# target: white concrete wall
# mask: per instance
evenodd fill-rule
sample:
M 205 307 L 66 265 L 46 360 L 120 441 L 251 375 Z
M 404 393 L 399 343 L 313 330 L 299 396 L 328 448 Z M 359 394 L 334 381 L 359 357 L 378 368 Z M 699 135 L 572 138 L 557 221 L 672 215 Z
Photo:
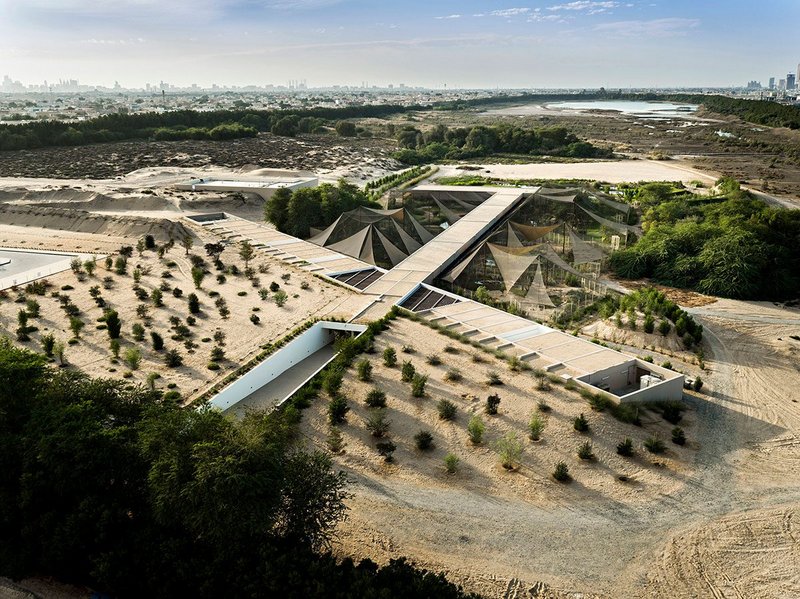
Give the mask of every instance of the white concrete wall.
M 595 393 L 600 393 L 618 403 L 673 401 L 681 400 L 683 393 L 684 376 L 674 371 L 646 362 L 637 358 L 632 358 L 629 362 L 585 375 L 573 379 L 577 384 Z M 663 379 L 660 383 L 647 388 L 634 391 L 623 396 L 618 396 L 612 393 L 604 391 L 595 386 L 604 382 L 608 383 L 619 380 L 624 382 L 618 385 L 610 384 L 612 389 L 624 387 L 627 382 L 627 373 L 630 366 L 638 367 L 658 375 Z
M 278 377 L 285 371 L 301 362 L 334 340 L 333 331 L 338 330 L 350 331 L 359 334 L 366 330 L 366 326 L 322 321 L 316 323 L 309 329 L 280 349 L 268 357 L 262 362 L 220 391 L 208 404 L 223 411 L 228 409 Z

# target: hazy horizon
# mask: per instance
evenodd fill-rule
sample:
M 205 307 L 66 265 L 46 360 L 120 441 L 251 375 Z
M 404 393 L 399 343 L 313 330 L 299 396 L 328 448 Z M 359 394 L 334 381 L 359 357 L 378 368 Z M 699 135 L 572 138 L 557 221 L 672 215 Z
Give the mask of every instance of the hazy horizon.
M 180 86 L 285 84 L 290 80 L 306 80 L 309 86 L 408 84 L 428 87 L 509 88 L 649 87 L 732 86 L 754 79 L 766 84 L 769 76 L 780 78 L 796 70 L 800 52 L 793 43 L 800 4 L 787 0 L 759 4 L 738 0 L 697 3 L 684 0 L 664 2 L 561 0 L 527 2 L 483 0 L 419 2 L 385 5 L 363 0 L 93 0 L 0 0 L 0 73 L 27 84 L 71 78 L 93 85 L 139 87 L 162 80 Z

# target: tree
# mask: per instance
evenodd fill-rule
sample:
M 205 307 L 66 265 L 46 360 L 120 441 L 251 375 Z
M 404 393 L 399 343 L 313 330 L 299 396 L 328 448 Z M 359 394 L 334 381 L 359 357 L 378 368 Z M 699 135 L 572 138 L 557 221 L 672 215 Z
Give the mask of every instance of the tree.
M 132 370 L 138 370 L 141 360 L 141 354 L 140 349 L 133 347 L 127 349 L 124 355 L 124 361 L 128 366 Z
M 104 318 L 108 334 L 110 339 L 118 339 L 120 336 L 122 324 L 117 311 L 113 310 L 110 310 L 105 313 Z
M 264 216 L 266 221 L 271 223 L 280 231 L 285 231 L 288 224 L 288 208 L 292 193 L 290 189 L 285 187 L 281 187 L 267 200 L 264 206 Z
M 543 431 L 545 426 L 545 422 L 541 415 L 537 412 L 534 412 L 531 416 L 528 427 L 529 429 L 529 436 L 532 441 L 536 441 L 540 440 Z
M 87 273 L 90 277 L 94 275 L 94 272 L 96 267 L 96 263 L 94 259 L 89 259 L 91 260 L 86 260 L 83 265 L 84 268 Z
M 151 300 L 154 307 L 159 307 L 163 306 L 163 292 L 158 288 L 154 288 L 151 293 Z
M 46 334 L 42 335 L 40 341 L 44 352 L 47 357 L 52 357 L 56 341 L 55 337 L 51 332 Z
M 245 269 L 248 269 L 249 261 L 255 256 L 255 251 L 253 247 L 248 240 L 243 240 L 240 242 L 239 253 L 240 258 L 244 261 L 245 265 Z
M 381 438 L 389 431 L 390 423 L 386 417 L 386 408 L 372 408 L 365 423 L 367 430 L 369 430 L 372 436 L 377 438 Z
M 272 126 L 271 131 L 273 135 L 288 137 L 295 137 L 297 133 L 297 118 L 294 116 L 288 116 L 280 119 Z
M 506 469 L 510 470 L 517 467 L 523 450 L 522 444 L 515 431 L 509 431 L 497 442 L 495 447 L 499 454 L 501 465 Z
M 69 319 L 69 326 L 73 334 L 75 339 L 79 339 L 81 330 L 84 328 L 85 324 L 81 319 L 75 316 L 71 316 Z
M 205 271 L 202 267 L 196 266 L 191 269 L 191 275 L 196 289 L 201 289 L 202 282 L 205 276 Z
M 388 367 L 393 367 L 397 364 L 397 359 L 396 350 L 392 347 L 386 347 L 383 352 L 383 357 L 384 365 Z
M 336 394 L 331 400 L 328 407 L 328 413 L 330 424 L 334 425 L 343 423 L 346 419 L 346 415 L 350 408 L 349 407 L 346 398 L 340 395 Z
M 182 237 L 181 242 L 182 247 L 185 249 L 185 254 L 187 257 L 194 244 L 194 238 L 189 232 Z
M 183 359 L 181 355 L 178 350 L 173 348 L 164 354 L 164 362 L 167 367 L 171 368 L 175 368 L 180 367 L 183 363 Z
M 336 123 L 335 128 L 337 134 L 343 137 L 356 137 L 357 132 L 355 124 L 349 121 L 340 120 Z
M 199 297 L 194 293 L 192 293 L 187 296 L 189 312 L 192 314 L 198 314 L 200 311 Z
M 588 421 L 582 412 L 579 416 L 574 419 L 573 424 L 574 430 L 584 433 L 589 431 L 589 425 Z
M 27 299 L 26 302 L 26 311 L 28 316 L 32 318 L 38 318 L 40 315 L 40 305 L 38 301 L 34 299 Z
M 164 345 L 163 337 L 155 331 L 151 331 L 150 335 L 151 337 L 152 346 L 155 351 L 159 351 L 163 349 Z
M 501 400 L 498 394 L 493 394 L 487 397 L 485 408 L 485 412 L 490 415 L 496 415 L 498 412 L 498 408 Z
M 121 347 L 119 339 L 114 338 L 110 340 L 110 348 L 112 355 L 114 359 L 119 359 L 119 354 Z
M 467 429 L 470 440 L 473 444 L 480 444 L 485 430 L 485 425 L 480 417 L 476 414 L 474 414 L 469 421 Z
M 279 289 L 274 295 L 273 298 L 275 302 L 278 307 L 283 307 L 288 299 L 288 295 L 283 289 Z

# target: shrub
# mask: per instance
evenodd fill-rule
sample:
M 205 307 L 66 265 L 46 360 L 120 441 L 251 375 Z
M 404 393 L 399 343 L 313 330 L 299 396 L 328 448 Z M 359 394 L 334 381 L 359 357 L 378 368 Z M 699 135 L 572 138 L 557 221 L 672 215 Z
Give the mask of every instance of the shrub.
M 386 408 L 376 408 L 371 410 L 365 424 L 373 437 L 382 438 L 389 430 L 390 423 L 386 418 Z
M 582 412 L 578 417 L 575 418 L 573 422 L 574 430 L 583 433 L 588 432 L 589 428 L 589 424 L 588 421 Z
M 116 310 L 110 310 L 105 313 L 104 317 L 107 328 L 107 331 L 110 339 L 115 340 L 120 337 L 122 323 Z
M 220 370 L 221 366 L 216 362 L 209 362 L 207 365 L 207 369 L 212 371 L 216 371 Z
M 622 442 L 618 444 L 616 449 L 617 453 L 622 456 L 629 457 L 633 455 L 634 451 L 633 441 L 629 438 L 625 438 Z
M 440 419 L 449 421 L 454 419 L 456 414 L 457 408 L 455 404 L 445 399 L 441 399 L 437 404 L 437 408 L 438 414 Z
M 677 402 L 669 402 L 662 407 L 662 418 L 672 424 L 677 424 L 681 421 L 683 406 Z
M 703 386 L 703 382 L 701 378 L 699 376 L 694 379 L 692 386 L 693 390 L 697 391 L 701 390 Z
M 462 380 L 463 376 L 459 370 L 455 368 L 451 368 L 447 370 L 444 376 L 444 379 L 451 382 L 458 382 Z
M 423 375 L 416 373 L 418 374 L 414 374 L 411 382 L 412 388 L 412 396 L 417 398 L 425 396 L 425 389 L 428 378 L 428 375 Z
M 346 398 L 337 394 L 330 400 L 328 407 L 328 415 L 330 424 L 334 425 L 342 423 L 346 421 L 346 415 L 350 408 L 349 407 Z
M 120 343 L 118 339 L 110 339 L 110 349 L 114 359 L 119 359 L 119 353 L 121 348 Z
M 377 389 L 373 389 L 368 392 L 365 401 L 366 405 L 372 408 L 382 408 L 386 407 L 386 394 L 381 390 Z
M 490 415 L 497 415 L 499 406 L 501 400 L 498 394 L 493 394 L 488 396 L 486 401 L 485 408 L 485 412 Z
M 401 368 L 401 380 L 404 382 L 411 382 L 413 379 L 416 371 L 411 361 L 404 361 Z
M 550 412 L 551 408 L 548 403 L 544 400 L 539 400 L 537 403 L 537 410 L 543 413 Z
M 426 361 L 429 365 L 436 366 L 441 365 L 442 361 L 438 355 L 432 354 L 426 357 Z
M 402 353 L 411 354 L 415 353 L 415 350 L 413 346 L 409 345 L 403 345 L 401 348 Z
M 392 347 L 386 347 L 383 352 L 383 361 L 385 366 L 390 367 L 394 367 L 397 363 L 397 357 L 395 349 Z
M 522 369 L 522 361 L 516 356 L 511 356 L 508 361 L 509 369 L 513 372 L 517 372 Z
M 485 363 L 486 361 L 485 357 L 480 354 L 476 353 L 475 353 L 471 355 L 471 360 L 475 363 Z
M 44 352 L 47 357 L 52 357 L 54 348 L 56 341 L 54 336 L 52 333 L 48 333 L 41 336 L 40 341 Z
M 152 343 L 152 347 L 155 351 L 159 351 L 163 349 L 164 345 L 163 337 L 159 334 L 153 331 L 152 330 L 150 334 Z
M 175 287 L 177 288 L 172 289 L 172 295 L 176 298 L 181 298 L 183 295 L 183 291 L 179 288 Z
M 571 480 L 571 477 L 569 473 L 569 469 L 566 463 L 562 461 L 557 463 L 554 470 L 552 475 L 555 480 L 559 482 L 567 482 Z
M 155 288 L 151 293 L 151 300 L 154 307 L 159 307 L 163 306 L 163 292 L 159 288 Z
M 393 454 L 397 447 L 393 442 L 389 441 L 384 441 L 376 444 L 376 448 L 379 454 L 384 457 L 385 462 L 389 463 L 393 461 Z
M 460 353 L 460 351 L 457 347 L 447 344 L 442 350 L 446 353 L 452 354 L 456 354 Z
M 594 394 L 589 397 L 589 403 L 591 407 L 594 411 L 602 412 L 613 405 L 611 400 L 607 397 L 603 395 L 599 394 Z
M 537 382 L 537 389 L 544 391 L 548 391 L 551 387 L 551 383 L 547 377 L 547 373 L 543 370 L 539 370 L 535 373 L 535 377 Z
M 371 381 L 372 377 L 372 373 L 373 367 L 369 360 L 363 359 L 358 362 L 356 366 L 357 370 L 358 379 L 362 381 L 367 382 Z
M 448 453 L 444 458 L 444 463 L 445 469 L 448 474 L 454 474 L 457 470 L 459 462 L 459 458 L 452 453 Z
M 343 380 L 343 372 L 341 368 L 337 367 L 334 367 L 327 370 L 323 376 L 322 382 L 322 386 L 326 393 L 333 398 L 339 394 Z
M 491 386 L 495 386 L 504 384 L 502 380 L 497 372 L 492 371 L 487 374 L 487 384 Z
M 673 443 L 681 446 L 685 445 L 686 441 L 685 433 L 681 427 L 676 427 L 672 428 L 671 435 L 672 441 Z
M 335 454 L 339 454 L 343 451 L 345 444 L 342 434 L 339 428 L 335 426 L 330 426 L 326 441 L 329 451 Z
M 200 289 L 204 278 L 206 273 L 202 267 L 198 266 L 194 266 L 191 271 L 191 276 L 196 289 Z
M 164 362 L 167 367 L 172 368 L 176 368 L 181 366 L 183 362 L 183 359 L 180 353 L 175 349 L 171 349 L 165 353 L 164 358 Z
M 432 449 L 434 447 L 433 442 L 433 437 L 431 433 L 424 430 L 420 430 L 414 437 L 415 445 L 419 450 L 424 451 Z
M 251 314 L 249 318 L 252 324 L 257 325 L 260 323 L 260 319 L 258 315 L 254 314 Z
M 485 425 L 480 417 L 476 414 L 471 417 L 471 418 L 468 424 L 467 429 L 470 441 L 474 444 L 479 444 L 482 442 L 482 438 L 485 431 Z
M 660 438 L 654 436 L 650 437 L 644 441 L 644 446 L 650 453 L 659 454 L 664 452 L 666 448 L 665 444 L 663 442 Z
M 669 361 L 665 361 L 660 365 L 664 368 L 671 370 L 673 369 L 673 366 L 671 362 Z
M 671 329 L 671 323 L 665 319 L 660 321 L 658 328 L 658 330 L 661 335 L 666 337 L 669 333 Z
M 192 293 L 187 296 L 188 302 L 188 309 L 191 314 L 198 314 L 200 311 L 200 305 L 198 296 L 194 293 Z
M 125 353 L 123 359 L 126 364 L 132 370 L 138 370 L 141 360 L 141 351 L 137 348 L 128 348 Z
M 649 314 L 646 314 L 643 327 L 645 332 L 649 334 L 654 333 L 655 323 L 653 316 Z
M 142 341 L 144 337 L 145 330 L 143 326 L 139 323 L 134 323 L 132 326 L 132 336 L 135 341 Z
M 221 361 L 225 359 L 225 351 L 223 347 L 216 345 L 211 349 L 210 356 L 210 360 L 213 362 L 217 362 Z
M 274 294 L 273 298 L 275 302 L 278 307 L 283 307 L 288 299 L 288 295 L 284 290 L 279 290 Z
M 535 412 L 531 416 L 528 424 L 529 432 L 529 438 L 533 441 L 538 441 L 541 437 L 541 435 L 545 427 L 545 421 L 539 413 Z
M 515 431 L 510 431 L 503 436 L 496 444 L 496 448 L 499 454 L 501 464 L 506 470 L 511 470 L 517 467 L 523 450 L 522 444 Z
M 28 316 L 32 318 L 38 318 L 40 314 L 40 306 L 39 302 L 34 299 L 27 299 L 26 302 L 26 311 Z
M 582 460 L 594 460 L 595 458 L 591 442 L 587 441 L 578 447 L 577 451 L 578 457 Z

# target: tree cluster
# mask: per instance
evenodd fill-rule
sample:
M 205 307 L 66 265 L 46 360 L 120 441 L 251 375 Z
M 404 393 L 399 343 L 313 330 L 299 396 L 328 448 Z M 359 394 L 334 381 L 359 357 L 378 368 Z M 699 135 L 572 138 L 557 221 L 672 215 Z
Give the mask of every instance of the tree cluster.
M 466 159 L 503 153 L 533 155 L 547 155 L 578 158 L 601 157 L 611 157 L 611 151 L 580 140 L 566 129 L 562 127 L 550 127 L 535 129 L 526 129 L 509 125 L 491 126 L 478 125 L 473 127 L 449 128 L 443 125 L 438 125 L 430 130 L 423 132 L 412 126 L 405 127 L 395 134 L 402 149 L 393 154 L 395 158 L 404 163 L 417 165 L 447 159 Z

